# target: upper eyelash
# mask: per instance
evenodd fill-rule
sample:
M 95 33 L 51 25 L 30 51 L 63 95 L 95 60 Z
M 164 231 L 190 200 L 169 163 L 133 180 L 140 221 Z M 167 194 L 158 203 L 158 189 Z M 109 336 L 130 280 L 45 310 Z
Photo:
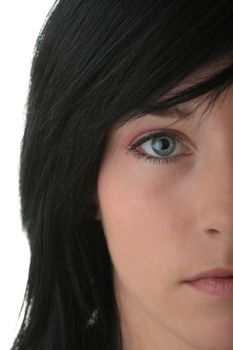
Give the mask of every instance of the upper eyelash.
M 178 157 L 185 156 L 189 154 L 183 154 L 174 156 L 166 157 L 161 156 L 161 157 L 152 156 L 145 153 L 140 152 L 137 148 L 147 141 L 153 139 L 151 138 L 156 137 L 160 135 L 163 136 L 168 136 L 172 137 L 177 141 L 182 144 L 184 144 L 178 136 L 172 132 L 162 131 L 157 131 L 159 132 L 154 132 L 146 135 L 142 137 L 133 143 L 128 149 L 128 151 L 132 151 L 136 157 L 137 156 L 139 158 L 143 158 L 147 160 L 148 161 L 158 163 L 163 163 L 176 162 Z

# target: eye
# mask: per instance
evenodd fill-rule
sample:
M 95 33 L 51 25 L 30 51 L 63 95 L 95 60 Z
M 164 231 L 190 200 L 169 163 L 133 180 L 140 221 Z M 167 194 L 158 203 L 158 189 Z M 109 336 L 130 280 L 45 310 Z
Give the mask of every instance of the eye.
M 187 147 L 181 142 L 180 138 L 171 132 L 153 132 L 152 134 L 146 135 L 135 142 L 128 148 L 128 151 L 132 151 L 137 158 L 142 158 L 151 162 L 164 163 L 164 162 L 168 163 L 177 161 L 178 157 L 189 155 L 190 151 L 187 154 Z

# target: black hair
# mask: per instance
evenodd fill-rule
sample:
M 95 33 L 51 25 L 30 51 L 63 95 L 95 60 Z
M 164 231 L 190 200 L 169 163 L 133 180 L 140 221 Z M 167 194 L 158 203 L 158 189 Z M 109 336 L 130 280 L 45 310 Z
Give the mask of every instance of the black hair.
M 61 0 L 54 2 L 39 33 L 34 49 L 26 107 L 26 121 L 21 146 L 19 181 L 22 227 L 26 231 L 31 253 L 28 279 L 23 303 L 25 307 L 23 320 L 11 350 L 123 350 L 119 313 L 113 287 L 113 267 L 101 222 L 96 219 L 96 187 L 100 163 L 112 128 L 149 113 L 168 110 L 173 106 L 205 96 L 211 106 L 223 92 L 233 85 L 233 0 L 211 0 L 143 0 Z M 183 89 L 177 90 L 189 77 L 196 77 L 198 72 L 201 76 Z

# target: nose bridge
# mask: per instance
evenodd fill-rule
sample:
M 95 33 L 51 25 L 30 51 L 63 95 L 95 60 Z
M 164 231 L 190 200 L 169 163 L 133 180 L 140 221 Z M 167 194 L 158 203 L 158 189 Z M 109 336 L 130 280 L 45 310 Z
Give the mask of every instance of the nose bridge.
M 209 189 L 208 194 L 210 199 L 216 200 L 218 205 L 225 207 L 225 211 L 231 210 L 233 215 L 233 158 L 230 162 L 223 159 L 221 162 L 216 160 L 214 166 L 210 167 L 209 176 L 207 181 Z
M 199 212 L 202 219 L 201 221 L 205 230 L 212 230 L 221 232 L 226 234 L 233 243 L 233 150 L 233 142 L 231 142 L 232 149 L 227 151 L 222 150 L 220 153 L 220 148 L 212 154 L 208 162 L 204 167 L 204 173 L 202 173 L 202 185 L 199 187 L 203 189 L 200 194 Z
M 233 107 L 231 94 L 230 99 L 225 100 L 224 104 L 218 104 L 204 124 L 207 130 L 205 134 L 206 147 L 204 152 L 203 161 L 199 163 L 196 169 L 199 173 L 197 177 L 198 181 L 198 190 L 196 193 L 198 201 L 197 208 L 198 218 L 201 225 L 201 230 L 206 232 L 215 231 L 221 233 L 226 240 L 233 242 L 233 117 L 232 113 Z
M 213 147 L 213 151 L 209 154 L 210 170 L 210 182 L 212 178 L 213 183 L 213 187 L 222 194 L 221 198 L 227 198 L 231 199 L 233 192 L 233 134 L 233 130 L 229 133 L 229 131 L 224 134 L 220 136 L 216 134 L 215 143 L 215 147 Z

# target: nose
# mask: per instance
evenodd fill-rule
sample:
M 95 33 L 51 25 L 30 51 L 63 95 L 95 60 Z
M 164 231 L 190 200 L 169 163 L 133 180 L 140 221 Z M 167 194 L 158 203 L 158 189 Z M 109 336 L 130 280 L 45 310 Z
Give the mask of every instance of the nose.
M 199 187 L 200 191 L 198 191 L 199 195 L 198 207 L 199 221 L 202 225 L 201 230 L 209 233 L 213 233 L 225 238 L 226 241 L 231 241 L 233 246 L 233 151 L 231 155 L 223 158 L 215 155 L 204 167 L 200 179 Z

